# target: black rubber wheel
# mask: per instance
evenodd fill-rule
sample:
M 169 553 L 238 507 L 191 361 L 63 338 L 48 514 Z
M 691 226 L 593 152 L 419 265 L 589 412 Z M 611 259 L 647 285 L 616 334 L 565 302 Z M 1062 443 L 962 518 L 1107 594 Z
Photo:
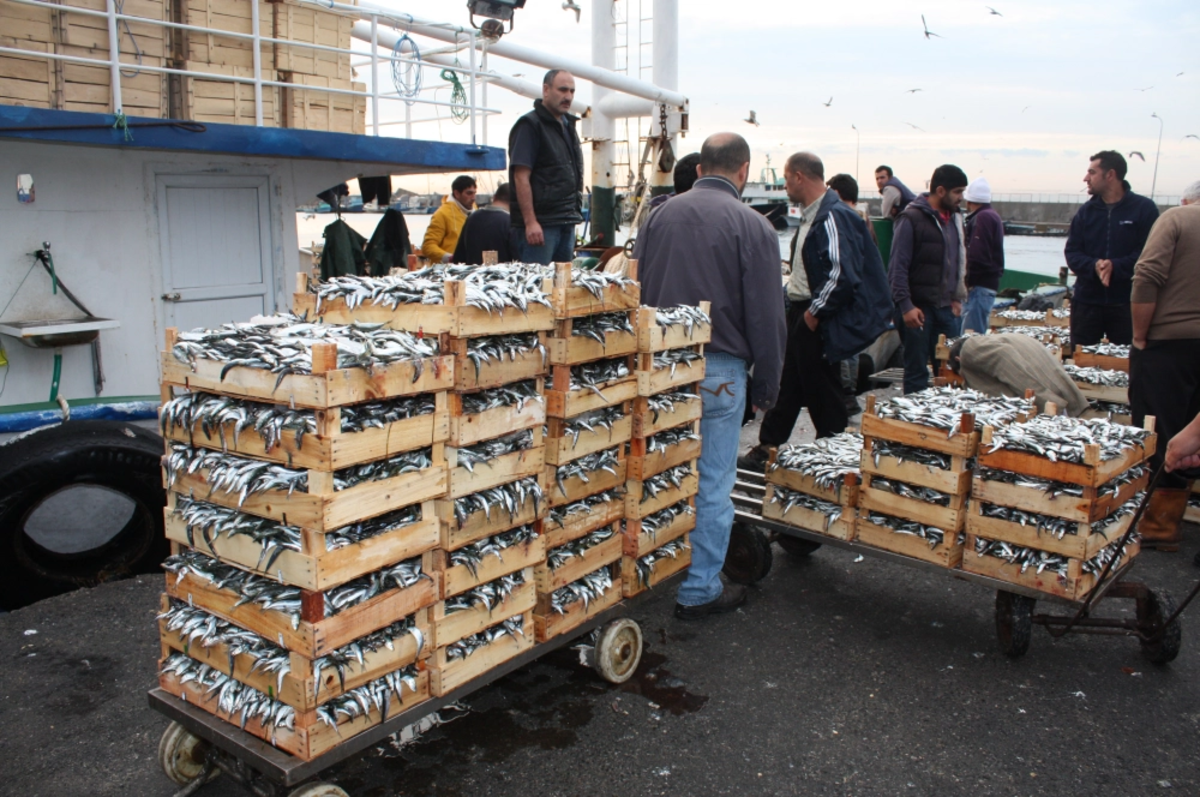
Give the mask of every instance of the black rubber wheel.
M 1001 652 L 1012 658 L 1019 658 L 1026 653 L 1030 645 L 1032 630 L 1032 615 L 1036 601 L 1028 597 L 1001 590 L 996 593 L 995 614 L 998 641 Z
M 170 549 L 163 530 L 164 493 L 161 474 L 162 438 L 154 433 L 128 423 L 112 421 L 72 421 L 36 432 L 0 448 L 0 575 L 0 609 L 10 610 L 71 590 L 158 569 Z M 119 508 L 112 517 L 111 533 L 96 520 L 96 534 L 87 537 L 70 530 L 67 524 L 55 529 L 55 510 L 72 509 L 79 513 L 84 504 L 77 499 L 83 494 L 108 496 Z M 55 531 L 54 545 L 39 533 L 46 527 Z
M 775 540 L 780 546 L 789 556 L 798 557 L 806 557 L 810 555 L 821 547 L 821 543 L 811 541 L 783 534 L 779 534 Z
M 727 578 L 734 583 L 749 585 L 756 583 L 766 577 L 772 568 L 773 554 L 769 538 L 761 529 L 741 523 L 733 523 L 723 571 Z
M 1158 665 L 1164 665 L 1174 660 L 1180 651 L 1181 643 L 1181 626 L 1179 618 L 1175 618 L 1168 627 L 1163 628 L 1163 623 L 1175 613 L 1177 607 L 1173 599 L 1164 591 L 1150 590 L 1148 599 L 1143 605 L 1138 618 L 1139 629 L 1151 639 L 1141 641 L 1143 656 L 1149 661 Z

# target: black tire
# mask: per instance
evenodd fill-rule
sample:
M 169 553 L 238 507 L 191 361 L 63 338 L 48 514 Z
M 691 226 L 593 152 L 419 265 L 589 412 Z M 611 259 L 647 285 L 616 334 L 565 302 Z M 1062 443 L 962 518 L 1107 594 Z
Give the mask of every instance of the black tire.
M 753 585 L 767 576 L 772 566 L 773 556 L 770 540 L 764 532 L 756 527 L 734 522 L 731 532 L 730 541 L 723 569 L 724 574 L 732 582 L 745 585 Z
M 1167 627 L 1163 629 L 1163 623 L 1176 612 L 1177 607 L 1173 599 L 1164 591 L 1150 590 L 1138 618 L 1139 629 L 1151 639 L 1141 641 L 1143 656 L 1149 661 L 1157 665 L 1165 665 L 1177 658 L 1181 645 L 1181 626 L 1179 618 L 1175 618 Z
M 1032 615 L 1036 601 L 1028 597 L 1001 590 L 996 593 L 995 616 L 998 641 L 1001 652 L 1011 658 L 1019 658 L 1027 652 L 1030 644 L 1032 632 Z
M 74 421 L 36 432 L 1 448 L 3 464 L 0 468 L 0 608 L 10 610 L 71 590 L 158 569 L 169 548 L 163 529 L 164 493 L 161 474 L 162 438 L 154 433 L 128 423 L 112 421 Z M 128 498 L 133 508 L 128 520 L 111 538 L 96 547 L 69 553 L 56 552 L 38 543 L 27 531 L 26 522 L 43 501 L 62 489 L 85 485 L 107 488 Z
M 776 541 L 780 546 L 789 556 L 796 557 L 806 557 L 810 555 L 821 547 L 821 543 L 811 541 L 780 533 L 777 537 Z

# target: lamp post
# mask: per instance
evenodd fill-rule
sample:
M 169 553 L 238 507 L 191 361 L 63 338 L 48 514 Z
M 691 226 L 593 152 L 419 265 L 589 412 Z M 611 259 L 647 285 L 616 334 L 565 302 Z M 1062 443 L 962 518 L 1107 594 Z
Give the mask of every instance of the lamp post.
M 1158 145 L 1156 151 L 1155 162 L 1152 181 L 1151 200 L 1154 201 L 1158 165 L 1159 161 L 1159 154 L 1161 150 L 1161 143 L 1163 132 L 1163 119 L 1154 111 L 1151 116 L 1159 121 L 1160 125 L 1160 134 L 1158 140 Z
M 852 123 L 852 128 L 856 133 L 856 157 L 855 180 L 857 183 L 859 180 L 859 167 L 860 133 L 856 125 Z

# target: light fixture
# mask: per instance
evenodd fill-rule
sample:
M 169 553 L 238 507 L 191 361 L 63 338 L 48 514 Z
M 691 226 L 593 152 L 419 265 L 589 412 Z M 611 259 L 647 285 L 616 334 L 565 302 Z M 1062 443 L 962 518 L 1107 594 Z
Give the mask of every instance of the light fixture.
M 467 0 L 467 4 L 470 14 L 470 19 L 472 26 L 478 29 L 489 39 L 499 39 L 504 33 L 512 31 L 514 11 L 525 6 L 525 0 Z M 477 14 L 488 19 L 481 25 L 476 23 L 474 18 Z M 508 22 L 508 31 L 504 30 L 503 25 L 504 21 Z

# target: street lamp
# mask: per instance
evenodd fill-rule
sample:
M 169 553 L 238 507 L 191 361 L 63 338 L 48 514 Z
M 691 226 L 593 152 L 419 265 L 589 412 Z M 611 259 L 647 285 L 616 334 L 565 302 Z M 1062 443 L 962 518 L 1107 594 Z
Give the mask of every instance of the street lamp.
M 859 180 L 859 155 L 860 133 L 856 125 L 852 124 L 852 128 L 856 133 L 856 160 L 855 179 L 857 183 Z
M 1157 173 L 1159 158 L 1159 153 L 1161 149 L 1161 143 L 1163 132 L 1163 120 L 1155 111 L 1151 115 L 1152 118 L 1158 119 L 1160 126 L 1160 133 L 1158 141 L 1158 146 L 1156 150 L 1155 163 L 1152 181 L 1151 200 L 1154 201 Z

